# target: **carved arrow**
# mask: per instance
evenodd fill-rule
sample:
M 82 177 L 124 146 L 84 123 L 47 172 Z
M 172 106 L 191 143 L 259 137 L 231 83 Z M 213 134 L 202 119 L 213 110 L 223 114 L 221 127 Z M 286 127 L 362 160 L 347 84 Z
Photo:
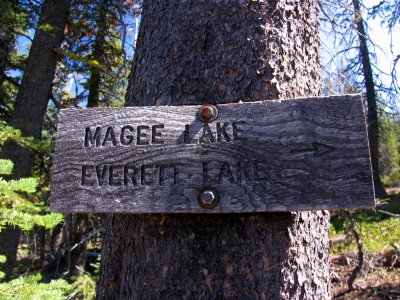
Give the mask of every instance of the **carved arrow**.
M 319 157 L 326 154 L 330 153 L 336 150 L 336 148 L 335 147 L 320 143 L 316 142 L 312 142 L 312 148 L 294 149 L 290 149 L 291 154 L 296 155 L 294 156 L 306 157 L 310 156 Z

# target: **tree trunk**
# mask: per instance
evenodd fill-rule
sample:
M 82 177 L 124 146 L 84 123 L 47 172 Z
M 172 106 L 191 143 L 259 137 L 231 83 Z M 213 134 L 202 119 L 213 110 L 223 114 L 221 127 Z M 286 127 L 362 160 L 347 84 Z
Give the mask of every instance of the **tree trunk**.
M 101 67 L 104 66 L 105 60 L 105 39 L 107 31 L 107 26 L 111 26 L 107 22 L 107 13 L 109 8 L 108 5 L 111 4 L 108 0 L 102 0 L 98 5 L 98 12 L 96 20 L 97 30 L 94 44 L 93 49 L 93 55 L 92 59 L 96 60 L 99 64 L 99 66 L 92 66 L 90 74 L 88 102 L 87 107 L 98 107 L 100 98 L 100 89 L 102 76 L 102 71 Z
M 0 268 L 5 274 L 4 280 L 9 280 L 13 270 L 14 265 L 16 260 L 16 256 L 19 243 L 20 235 L 20 229 L 17 227 L 8 225 L 0 231 L 0 255 L 5 255 L 7 260 L 4 264 L 1 264 Z
M 118 214 L 110 216 L 103 246 L 101 273 L 97 293 L 98 299 L 210 299 L 232 298 L 243 299 L 312 299 L 330 299 L 329 230 L 329 217 L 327 211 L 318 212 L 200 215 L 128 215 Z M 142 20 L 126 101 L 127 106 L 160 105 L 181 105 L 207 103 L 213 104 L 318 95 L 321 91 L 317 0 L 297 1 L 175 1 L 144 1 Z
M 1 4 L 0 9 L 0 84 L 2 84 L 4 80 L 5 76 L 5 71 L 8 64 L 9 54 L 11 51 L 13 44 L 14 44 L 15 34 L 14 32 L 15 28 L 12 28 L 9 23 L 13 23 L 10 16 L 16 13 L 17 1 L 8 1 Z
M 10 108 L 8 103 L 6 103 L 5 97 L 5 93 L 4 89 L 3 84 L 6 78 L 6 70 L 9 64 L 9 55 L 13 48 L 15 39 L 15 29 L 13 25 L 15 25 L 15 16 L 13 15 L 17 13 L 17 5 L 18 1 L 14 0 L 0 4 L 0 117 L 4 120 L 9 120 L 10 116 Z
M 86 250 L 87 242 L 81 243 L 87 231 L 89 218 L 87 214 L 71 214 L 67 217 L 71 218 L 71 225 L 69 228 L 67 225 L 67 230 L 70 230 L 70 236 L 71 241 L 69 241 L 69 259 L 68 266 L 69 276 L 76 276 L 84 274 L 86 266 L 87 260 Z M 75 248 L 71 250 L 72 247 L 76 247 Z
M 93 54 L 92 59 L 98 62 L 100 66 L 92 66 L 90 72 L 90 76 L 88 90 L 89 90 L 87 107 L 98 107 L 100 103 L 100 90 L 103 70 L 102 68 L 105 62 L 105 47 L 107 28 L 111 24 L 107 24 L 107 13 L 111 4 L 109 0 L 101 0 L 98 5 L 98 11 L 96 17 L 96 22 L 97 28 L 93 50 Z M 74 214 L 73 222 L 72 241 L 71 246 L 73 247 L 78 244 L 78 246 L 70 252 L 69 273 L 70 276 L 76 276 L 84 273 L 86 262 L 86 250 L 87 242 L 79 244 L 83 238 L 87 230 L 88 224 L 88 214 Z
M 11 125 L 21 130 L 23 136 L 31 136 L 38 139 L 41 138 L 43 122 L 51 89 L 57 61 L 57 55 L 53 50 L 61 45 L 64 35 L 64 30 L 69 12 L 70 4 L 71 0 L 45 0 L 42 6 L 40 20 L 31 46 L 27 63 L 25 67 L 22 82 L 18 92 L 11 121 Z M 34 162 L 34 153 L 28 149 L 23 148 L 14 142 L 10 141 L 5 143 L 2 153 L 2 157 L 14 161 L 14 169 L 13 178 L 20 178 L 29 176 Z M 15 262 L 17 247 L 7 245 L 3 232 L 0 232 L 0 253 L 5 254 L 7 259 L 6 275 L 9 276 Z M 13 240 L 12 245 L 18 245 L 20 230 L 14 227 L 12 237 L 7 238 Z
M 359 0 L 353 0 L 353 4 L 354 8 L 357 27 L 357 31 L 359 39 L 359 50 L 365 81 L 367 104 L 367 117 L 370 151 L 374 182 L 375 195 L 379 198 L 387 198 L 388 196 L 380 179 L 379 156 L 379 127 L 375 86 L 367 42 L 367 36 L 360 8 L 360 4 Z

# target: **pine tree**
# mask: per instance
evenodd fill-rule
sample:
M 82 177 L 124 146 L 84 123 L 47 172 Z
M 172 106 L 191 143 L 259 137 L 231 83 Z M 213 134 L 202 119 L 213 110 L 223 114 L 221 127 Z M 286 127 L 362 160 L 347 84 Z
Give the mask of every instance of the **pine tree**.
M 304 212 L 298 213 L 235 215 L 110 215 L 103 247 L 101 274 L 97 292 L 98 299 L 172 298 L 177 299 L 218 299 L 227 298 L 250 299 L 264 298 L 279 299 L 330 299 L 329 240 L 329 217 L 327 212 Z M 316 0 L 301 1 L 241 1 L 216 2 L 212 1 L 144 1 L 142 21 L 126 99 L 126 106 L 161 105 L 211 104 L 286 98 L 321 94 L 321 83 L 319 66 L 318 12 Z
M 15 0 L 13 1 L 2 1 L 0 4 L 0 115 L 1 119 L 6 120 L 10 119 L 11 115 L 11 110 L 8 92 L 7 93 L 6 71 L 10 64 L 10 59 L 11 53 L 14 47 L 15 39 L 16 36 L 15 27 L 19 27 L 20 23 L 20 17 L 17 10 L 17 2 L 19 2 Z
M 63 99 L 67 106 L 80 105 L 91 107 L 120 105 L 123 99 L 128 77 L 126 47 L 129 47 L 126 35 L 128 25 L 124 22 L 125 14 L 134 4 L 130 1 L 120 1 L 103 0 L 98 2 L 74 1 L 71 12 L 70 22 L 68 28 L 66 43 L 58 51 L 64 55 L 63 68 L 64 80 L 66 74 L 76 74 L 76 85 L 81 88 L 77 96 L 70 95 Z
M 354 17 L 357 28 L 357 32 L 359 40 L 359 45 L 358 49 L 362 67 L 365 83 L 367 106 L 367 114 L 368 134 L 370 149 L 371 159 L 374 181 L 375 193 L 378 198 L 386 198 L 387 194 L 380 179 L 379 156 L 379 123 L 378 114 L 377 95 L 375 90 L 375 86 L 370 55 L 367 43 L 367 35 L 364 24 L 364 20 L 362 16 L 359 0 L 353 0 L 354 12 L 355 16 Z
M 37 227 L 42 227 L 48 229 L 52 228 L 61 222 L 63 218 L 61 214 L 49 214 L 46 206 L 39 203 L 33 203 L 29 196 L 37 191 L 37 187 L 39 182 L 37 178 L 27 177 L 29 178 L 21 178 L 17 180 L 6 180 L 3 176 L 12 174 L 14 166 L 13 162 L 9 160 L 0 159 L 0 232 L 9 228 L 18 227 L 26 231 L 30 231 Z M 31 138 L 26 138 L 22 136 L 21 131 L 8 126 L 4 122 L 0 122 L 0 149 L 6 141 L 12 140 L 17 144 L 22 147 L 33 149 L 36 151 L 49 151 L 50 146 L 48 141 L 38 141 Z M 7 257 L 2 255 L 2 264 L 6 263 Z M 2 278 L 6 275 L 3 271 L 2 273 Z M 6 272 L 8 266 L 6 265 Z
M 88 107 L 93 107 L 114 105 L 122 100 L 122 92 L 124 83 L 121 87 L 119 78 L 128 76 L 123 72 L 117 71 L 123 69 L 123 39 L 124 25 L 121 20 L 125 12 L 131 7 L 133 3 L 107 0 L 97 2 L 75 1 L 72 6 L 67 41 L 60 53 L 64 55 L 64 72 L 75 73 L 82 78 L 79 83 L 85 88 L 80 99 L 72 100 L 76 106 L 79 102 Z M 66 218 L 66 242 L 69 248 L 74 248 L 67 251 L 69 276 L 82 274 L 85 270 L 86 264 L 86 242 L 81 242 L 89 228 L 89 216 L 84 214 L 69 214 Z
M 10 124 L 21 131 L 24 136 L 40 139 L 42 134 L 42 128 L 57 61 L 57 55 L 54 51 L 55 48 L 59 47 L 63 39 L 65 26 L 70 6 L 70 0 L 45 0 L 42 5 L 41 14 L 40 18 L 30 50 L 23 77 L 16 99 Z M 33 167 L 34 159 L 34 152 L 28 149 L 21 147 L 12 140 L 6 142 L 2 150 L 1 156 L 12 161 L 15 165 L 14 172 L 12 176 L 17 179 L 29 176 Z M 19 227 L 8 227 L 0 233 L 0 253 L 5 254 L 7 258 L 6 267 L 6 276 L 10 275 L 15 261 L 20 232 Z

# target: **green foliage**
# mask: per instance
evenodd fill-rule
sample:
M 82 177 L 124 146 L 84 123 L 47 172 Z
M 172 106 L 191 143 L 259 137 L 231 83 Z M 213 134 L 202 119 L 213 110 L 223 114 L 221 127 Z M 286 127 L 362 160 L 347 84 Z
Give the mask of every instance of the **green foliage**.
M 8 125 L 4 121 L 0 120 L 0 146 L 4 144 L 8 139 L 13 140 L 22 146 L 39 152 L 52 152 L 52 147 L 50 139 L 45 136 L 43 140 L 37 140 L 32 137 L 23 137 L 21 131 L 12 127 Z
M 0 12 L 3 8 L 8 11 L 0 17 L 0 23 L 5 23 L 15 36 L 8 53 L 6 71 L 7 77 L 0 88 L 0 98 L 2 106 L 0 112 L 0 148 L 8 139 L 37 153 L 31 177 L 18 180 L 10 180 L 5 176 L 13 174 L 13 163 L 8 160 L 0 160 L 0 231 L 5 224 L 18 225 L 30 235 L 36 235 L 38 227 L 51 228 L 63 221 L 62 214 L 50 214 L 43 200 L 48 198 L 49 190 L 49 171 L 51 167 L 51 160 L 48 154 L 53 151 L 51 143 L 59 108 L 86 105 L 88 94 L 85 90 L 93 72 L 102 74 L 99 89 L 100 106 L 122 105 L 127 84 L 127 78 L 130 68 L 131 49 L 127 55 L 125 48 L 132 45 L 128 38 L 133 36 L 128 31 L 128 25 L 123 24 L 123 14 L 131 11 L 132 1 L 118 3 L 103 1 L 99 3 L 90 1 L 77 1 L 72 4 L 66 31 L 66 40 L 56 52 L 60 54 L 49 104 L 44 122 L 44 139 L 40 141 L 22 135 L 21 131 L 9 126 L 16 97 L 35 30 L 43 30 L 50 34 L 55 30 L 46 24 L 37 27 L 42 1 L 0 1 Z M 71 283 L 64 281 L 42 282 L 42 278 L 34 276 L 23 277 L 0 286 L 0 299 L 94 299 L 95 280 L 88 276 L 80 276 Z M 104 39 L 98 48 L 104 51 L 99 55 L 95 50 L 95 45 L 101 23 L 99 19 L 101 3 L 106 14 L 102 21 L 106 25 Z M 75 77 L 76 85 L 70 85 Z M 27 245 L 25 251 L 33 250 Z M 130 16 L 124 22 L 131 22 Z M 34 271 L 35 267 L 31 267 L 30 272 Z M 77 90 L 71 90 L 75 86 Z
M 33 10 L 25 10 L 19 1 L 0 1 L 0 13 L 1 45 L 0 49 L 1 57 L 1 65 L 6 68 L 0 71 L 4 72 L 0 77 L 0 118 L 7 120 L 11 118 L 13 103 L 18 90 L 20 72 L 17 72 L 25 66 L 20 62 L 23 55 L 18 54 L 18 50 L 15 46 L 18 39 L 18 35 L 29 35 L 28 23 Z M 16 72 L 9 72 L 9 70 L 19 70 Z M 2 76 L 6 74 L 6 78 Z
M 75 53 L 69 52 L 66 51 L 61 48 L 56 48 L 58 49 L 54 49 L 54 51 L 69 58 L 78 62 L 81 62 L 89 65 L 93 67 L 100 67 L 99 61 L 88 59 L 81 55 Z
M 50 24 L 44 24 L 42 25 L 41 25 L 37 28 L 40 30 L 47 31 L 45 32 L 51 33 L 55 31 L 56 29 L 55 27 Z
M 9 282 L 0 284 L 0 295 L 1 299 L 8 300 L 21 300 L 34 299 L 49 300 L 66 299 L 70 288 L 70 286 L 66 280 L 60 279 L 54 280 L 48 283 L 40 283 L 42 278 L 40 274 L 35 274 L 37 275 L 22 276 Z
M 23 276 L 6 283 L 0 283 L 0 299 L 5 300 L 28 300 L 32 299 L 45 300 L 80 299 L 89 300 L 95 298 L 95 281 L 88 275 L 84 275 L 77 278 L 75 280 L 72 284 L 68 283 L 66 280 L 62 279 L 53 280 L 48 283 L 42 282 L 42 277 L 39 273 L 34 275 Z
M 13 209 L 2 209 L 0 212 L 0 217 L 2 220 L 0 223 L 0 230 L 6 223 L 18 226 L 24 230 L 32 230 L 36 226 L 41 226 L 47 229 L 53 228 L 64 220 L 62 214 L 50 213 L 42 215 L 37 215 L 39 214 L 33 215 L 32 213 L 28 213 L 20 210 L 22 209 L 18 207 Z M 42 213 L 46 213 L 45 209 Z
M 96 283 L 94 279 L 90 276 L 88 275 L 82 275 L 82 276 L 71 278 L 75 281 L 71 284 L 69 291 L 69 295 L 68 299 L 95 299 L 95 293 Z
M 10 175 L 12 172 L 13 168 L 13 164 L 12 162 L 8 160 L 0 159 L 0 174 L 3 175 Z
M 367 251 L 372 252 L 380 252 L 386 250 L 384 249 L 390 250 L 394 244 L 400 244 L 400 219 L 372 209 L 370 210 L 362 210 L 355 212 L 353 216 L 356 224 L 356 228 Z M 333 246 L 332 253 L 344 253 L 357 251 L 357 246 L 352 235 L 349 231 L 349 221 L 346 216 L 346 212 L 340 211 L 332 214 L 331 219 L 331 235 L 332 239 L 338 236 L 347 235 L 346 240 Z M 393 214 L 400 214 L 400 199 L 397 195 L 389 204 L 384 205 L 381 209 Z
M 382 180 L 386 186 L 400 186 L 400 144 L 399 140 L 400 136 L 400 125 L 398 121 L 392 118 L 382 115 L 379 121 L 380 123 L 380 171 L 382 178 Z
M 25 230 L 31 230 L 36 226 L 42 226 L 49 229 L 62 222 L 63 218 L 61 214 L 49 214 L 46 207 L 32 203 L 27 195 L 35 193 L 37 189 L 39 180 L 35 178 L 23 178 L 16 180 L 6 180 L 0 176 L 0 229 L 7 224 L 16 225 Z M 13 140 L 22 146 L 27 147 L 36 151 L 45 152 L 51 151 L 52 147 L 49 139 L 42 141 L 38 141 L 30 137 L 23 137 L 20 130 L 7 125 L 4 121 L 0 121 L 0 146 L 8 139 Z M 0 175 L 11 175 L 13 167 L 13 162 L 9 160 L 0 159 Z
M 2 255 L 0 255 L 0 263 L 3 264 L 6 262 L 6 256 Z M 5 277 L 5 273 L 0 271 L 0 280 L 1 280 Z
M 19 192 L 34 193 L 38 184 L 37 180 L 33 178 L 22 178 L 18 180 L 13 180 L 7 181 L 1 178 L 0 179 L 0 190 L 2 194 L 9 194 L 15 192 Z M 4 161 L 8 164 L 12 163 L 12 162 L 8 160 L 2 160 L 1 158 L 0 163 Z
M 127 80 L 130 69 L 130 59 L 127 54 L 132 52 L 133 36 L 128 31 L 128 23 L 123 16 L 131 14 L 134 1 L 113 2 L 101 1 L 97 2 L 89 1 L 75 1 L 71 7 L 70 16 L 66 38 L 69 42 L 64 44 L 56 51 L 62 55 L 61 71 L 56 74 L 54 93 L 61 106 L 87 105 L 90 93 L 91 105 L 108 106 L 122 106 L 127 85 Z M 74 91 L 70 90 L 71 94 L 65 97 L 61 94 L 70 77 L 66 81 L 66 74 L 74 74 L 75 85 L 84 89 L 80 94 L 78 88 Z M 93 97 L 99 101 L 93 104 Z
M 6 180 L 0 177 L 0 229 L 5 226 L 5 223 L 18 226 L 25 230 L 32 230 L 36 226 L 41 226 L 48 229 L 52 228 L 64 220 L 62 214 L 48 213 L 47 207 L 32 203 L 23 193 L 34 194 L 38 185 L 38 180 L 34 178 L 22 178 L 18 180 Z M 0 159 L 0 175 L 11 174 L 13 167 L 13 163 L 9 160 Z
M 10 207 L 24 203 L 26 198 L 20 192 L 30 193 L 34 193 L 38 184 L 37 180 L 33 178 L 22 178 L 18 180 L 11 180 L 7 181 L 0 176 L 0 208 L 5 208 Z M 13 167 L 13 163 L 9 160 L 0 159 L 0 165 L 2 165 L 3 172 L 0 172 L 0 175 L 7 175 L 11 174 Z
M 38 180 L 34 178 L 24 178 L 17 180 L 6 180 L 0 177 L 0 230 L 6 223 L 18 226 L 24 230 L 31 230 L 36 226 L 42 226 L 48 229 L 52 228 L 64 220 L 62 214 L 48 213 L 46 207 L 35 204 L 29 201 L 27 194 L 31 194 L 35 192 L 38 184 Z M 71 291 L 70 286 L 65 280 L 56 280 L 49 283 L 38 283 L 41 279 L 40 275 L 34 275 L 20 277 L 7 283 L 0 284 L 0 299 L 64 299 L 66 294 Z M 13 163 L 9 160 L 0 159 L 0 175 L 4 175 L 11 174 L 13 169 Z M 5 263 L 5 257 L 0 255 L 0 263 Z M 0 279 L 4 277 L 4 273 L 0 271 Z
M 11 64 L 16 68 L 19 69 L 23 69 L 25 65 L 28 58 L 28 55 L 20 53 L 21 52 L 12 52 L 10 55 L 9 59 Z M 19 81 L 19 77 L 18 76 L 15 80 L 18 82 Z

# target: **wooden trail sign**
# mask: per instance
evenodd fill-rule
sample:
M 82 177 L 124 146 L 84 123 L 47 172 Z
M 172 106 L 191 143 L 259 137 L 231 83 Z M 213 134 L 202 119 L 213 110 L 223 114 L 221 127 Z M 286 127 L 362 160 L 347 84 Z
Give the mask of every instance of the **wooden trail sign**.
M 190 106 L 163 106 L 119 108 L 67 109 L 60 112 L 56 142 L 51 197 L 51 210 L 61 212 L 197 213 L 229 213 L 279 211 L 296 211 L 347 208 L 362 208 L 375 206 L 367 134 L 361 96 L 357 95 L 324 97 L 218 105 L 215 112 L 214 107 Z

